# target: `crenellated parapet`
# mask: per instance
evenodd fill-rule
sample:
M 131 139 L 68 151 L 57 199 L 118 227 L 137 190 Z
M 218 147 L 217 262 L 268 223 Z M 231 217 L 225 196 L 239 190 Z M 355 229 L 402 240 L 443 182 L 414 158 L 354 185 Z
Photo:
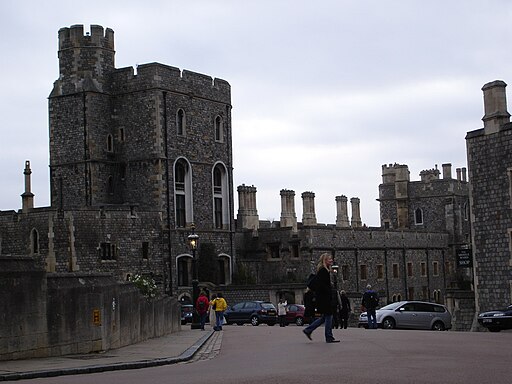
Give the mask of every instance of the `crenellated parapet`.
M 114 31 L 109 28 L 105 29 L 98 25 L 90 25 L 91 33 L 84 33 L 83 24 L 59 29 L 59 79 L 55 82 L 51 97 L 83 92 L 105 93 L 115 95 L 158 89 L 187 96 L 211 100 L 231 105 L 231 90 L 230 85 L 227 81 L 202 74 L 158 63 L 150 63 L 138 65 L 136 69 L 130 67 L 115 69 Z
M 108 76 L 115 68 L 114 33 L 112 29 L 108 28 L 105 31 L 102 26 L 95 25 L 91 25 L 91 32 L 84 34 L 84 30 L 83 25 L 74 25 L 69 28 L 61 28 L 58 35 L 59 39 L 59 49 L 58 53 L 59 63 L 59 78 L 55 83 L 50 97 L 71 94 L 78 92 L 88 91 L 97 92 L 107 92 L 107 88 Z
M 231 89 L 230 85 L 227 81 L 202 74 L 186 70 L 180 70 L 179 68 L 158 63 L 147 63 L 149 64 L 138 65 L 136 73 L 133 67 L 129 67 L 118 69 L 111 74 L 111 88 L 113 94 L 118 94 L 134 92 L 145 90 L 161 89 L 165 91 L 177 93 L 185 95 L 189 97 L 195 97 L 213 100 L 231 105 Z
M 422 170 L 420 173 L 421 181 L 424 182 L 429 182 L 435 180 L 439 180 L 440 172 L 437 168 L 437 165 L 435 168 L 427 170 Z
M 106 49 L 114 50 L 114 31 L 108 27 L 105 31 L 102 26 L 96 25 L 91 25 L 90 28 L 91 32 L 84 34 L 84 25 L 72 25 L 74 26 L 61 28 L 58 33 L 59 46 L 59 50 L 71 48 L 93 47 L 95 48 L 100 47 Z
M 396 181 L 409 181 L 409 177 L 410 173 L 407 165 L 398 164 L 397 163 L 386 165 L 387 164 L 382 165 L 382 180 L 383 184 L 393 183 Z

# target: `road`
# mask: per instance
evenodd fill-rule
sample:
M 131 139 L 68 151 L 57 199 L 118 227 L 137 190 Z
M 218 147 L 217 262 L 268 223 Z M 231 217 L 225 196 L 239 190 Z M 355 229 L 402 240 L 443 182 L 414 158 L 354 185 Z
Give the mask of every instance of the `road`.
M 442 384 L 483 382 L 497 384 L 510 382 L 512 375 L 512 332 L 495 333 L 483 332 L 477 333 L 446 331 L 366 330 L 362 329 L 334 330 L 335 337 L 341 339 L 342 343 L 328 344 L 323 341 L 323 327 L 313 333 L 313 341 L 309 341 L 301 332 L 302 327 L 293 326 L 283 327 L 256 326 L 224 326 L 221 349 L 206 359 L 197 359 L 191 362 L 152 368 L 18 381 L 17 383 L 48 384 L 70 383 L 121 384 L 143 383 L 160 384 L 184 383 L 191 384 L 220 383 L 224 384 L 281 383 L 285 384 L 336 383 L 350 384 L 369 383 L 412 383 L 416 384 L 431 383 Z

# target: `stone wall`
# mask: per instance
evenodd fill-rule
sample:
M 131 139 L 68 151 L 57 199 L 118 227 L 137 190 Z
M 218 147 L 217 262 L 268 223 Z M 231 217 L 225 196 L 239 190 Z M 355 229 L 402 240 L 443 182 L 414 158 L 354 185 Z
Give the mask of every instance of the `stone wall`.
M 465 331 L 476 330 L 474 326 L 475 312 L 475 297 L 474 292 L 466 290 L 451 290 L 447 290 L 447 295 L 446 304 L 452 316 L 452 330 L 459 331 Z
M 311 272 L 315 270 L 318 257 L 325 252 L 332 254 L 339 267 L 338 286 L 348 292 L 363 292 L 368 283 L 378 290 L 385 301 L 391 301 L 393 295 L 400 294 L 404 300 L 412 293 L 411 299 L 433 300 L 435 291 L 439 291 L 443 301 L 445 288 L 456 280 L 454 255 L 448 246 L 448 233 L 391 230 L 362 228 L 354 229 L 318 225 L 309 227 L 299 226 L 298 231 L 294 232 L 289 228 L 259 229 L 257 238 L 252 231 L 237 233 L 237 260 L 236 265 L 238 284 L 286 284 L 303 283 Z M 295 256 L 291 251 L 293 244 L 299 244 L 299 253 Z M 407 262 L 412 264 L 411 274 L 407 269 Z M 394 264 L 398 267 L 397 274 L 393 274 Z M 278 249 L 278 254 L 271 252 L 272 247 Z M 362 275 L 363 265 L 367 274 Z
M 0 360 L 29 357 L 43 356 L 41 348 L 48 346 L 47 309 L 46 295 L 47 289 L 46 275 L 43 269 L 35 264 L 33 259 L 29 257 L 13 256 L 0 256 Z
M 0 261 L 0 317 L 0 360 L 9 360 L 103 351 L 120 347 L 178 331 L 180 327 L 180 310 L 176 299 L 165 296 L 150 301 L 146 300 L 132 284 L 119 284 L 108 274 L 80 274 L 76 273 L 56 274 L 47 274 L 35 265 L 34 260 L 27 257 L 1 256 Z

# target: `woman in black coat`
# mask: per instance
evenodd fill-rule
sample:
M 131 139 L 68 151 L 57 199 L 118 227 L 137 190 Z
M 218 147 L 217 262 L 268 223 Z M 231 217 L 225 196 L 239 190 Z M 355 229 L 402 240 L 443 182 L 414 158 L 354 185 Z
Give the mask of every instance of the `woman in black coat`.
M 315 277 L 308 287 L 315 292 L 316 298 L 316 310 L 322 315 L 302 331 L 311 341 L 311 335 L 316 328 L 325 322 L 325 338 L 327 343 L 339 342 L 339 340 L 335 340 L 332 333 L 332 326 L 333 316 L 331 303 L 332 299 L 332 291 L 330 275 L 331 269 L 333 262 L 332 255 L 325 253 L 320 256 L 317 268 L 317 272 Z
M 344 290 L 343 291 L 342 289 L 340 298 L 341 300 L 341 304 L 340 317 L 341 321 L 340 328 L 345 329 L 347 329 L 348 325 L 348 323 L 349 315 L 351 311 L 351 307 L 350 302 Z

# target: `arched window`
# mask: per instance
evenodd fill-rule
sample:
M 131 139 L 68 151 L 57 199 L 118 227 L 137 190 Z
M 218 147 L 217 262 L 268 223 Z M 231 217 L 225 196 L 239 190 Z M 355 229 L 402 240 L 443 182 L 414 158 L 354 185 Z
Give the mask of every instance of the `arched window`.
M 185 159 L 181 158 L 176 161 L 174 168 L 174 176 L 175 198 L 175 217 L 176 227 L 182 228 L 186 227 L 187 223 L 192 222 L 192 187 L 190 165 Z
M 38 254 L 39 252 L 39 236 L 37 231 L 34 227 L 34 229 L 32 229 L 30 237 L 31 239 L 31 254 Z
M 192 278 L 192 256 L 188 255 L 182 255 L 177 257 L 176 261 L 177 265 L 178 286 L 191 286 Z
M 225 254 L 220 254 L 218 258 L 218 263 L 219 275 L 218 284 L 221 284 L 226 285 L 231 284 L 232 269 L 231 262 L 231 258 L 229 255 Z
M 215 126 L 215 141 L 222 142 L 224 141 L 223 128 L 223 121 L 221 117 L 220 116 L 216 116 L 214 124 Z
M 180 108 L 177 112 L 176 117 L 177 135 L 181 135 L 179 136 L 185 135 L 186 123 L 186 116 L 184 110 Z
M 219 163 L 214 166 L 212 178 L 213 190 L 213 200 L 214 222 L 214 227 L 220 229 L 227 229 L 229 224 L 229 215 L 228 192 L 228 185 L 226 169 L 223 164 Z
M 423 223 L 423 213 L 421 209 L 419 208 L 418 207 L 415 211 L 415 224 L 418 225 L 422 225 Z

